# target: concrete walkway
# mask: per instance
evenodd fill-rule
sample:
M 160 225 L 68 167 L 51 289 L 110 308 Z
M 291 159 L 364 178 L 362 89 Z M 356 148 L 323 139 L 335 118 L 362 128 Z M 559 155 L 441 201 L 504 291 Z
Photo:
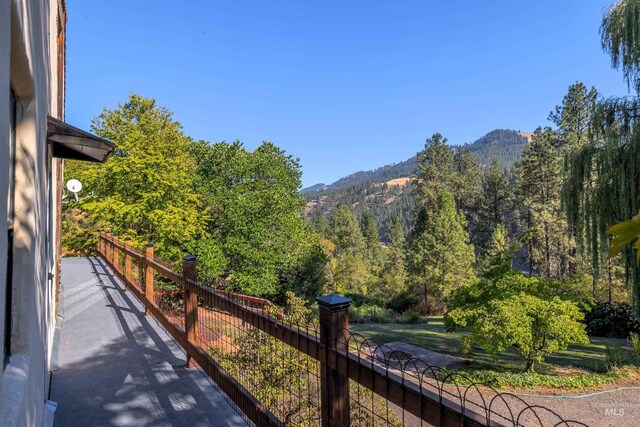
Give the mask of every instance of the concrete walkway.
M 51 399 L 59 403 L 55 417 L 56 426 L 243 426 L 247 424 L 228 402 L 222 392 L 197 370 L 185 368 L 185 356 L 182 350 L 153 318 L 144 316 L 144 308 L 130 292 L 125 293 L 121 282 L 113 276 L 102 260 L 95 258 L 65 258 L 62 264 L 62 289 L 60 305 L 61 326 L 54 347 Z

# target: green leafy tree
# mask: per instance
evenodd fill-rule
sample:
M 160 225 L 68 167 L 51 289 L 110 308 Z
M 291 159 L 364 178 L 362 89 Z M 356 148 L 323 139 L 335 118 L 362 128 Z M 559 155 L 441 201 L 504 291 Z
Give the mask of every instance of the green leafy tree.
M 630 291 L 635 315 L 640 315 L 640 269 L 636 261 L 637 249 L 626 245 L 619 246 L 621 234 L 626 234 L 622 228 L 609 229 L 614 224 L 624 227 L 620 222 L 636 216 L 639 208 L 640 192 L 640 155 L 640 134 L 638 130 L 638 118 L 639 100 L 636 96 L 632 98 L 615 98 L 598 101 L 593 118 L 593 128 L 598 130 L 588 143 L 568 156 L 564 196 L 570 225 L 578 233 L 577 238 L 581 248 L 586 249 L 591 256 L 594 277 L 597 277 L 609 240 L 608 229 L 616 236 L 612 244 L 614 251 L 623 250 L 622 260 L 606 258 L 607 274 L 611 276 L 612 271 L 621 264 L 624 268 L 624 281 Z M 624 80 L 640 94 L 640 50 L 639 21 L 640 0 L 622 0 L 614 2 L 603 16 L 600 30 L 603 50 L 610 54 L 613 68 L 622 69 Z M 612 294 L 611 280 L 609 280 L 609 299 Z
M 310 235 L 311 231 L 303 217 L 304 199 L 299 193 L 301 174 L 299 161 L 269 142 L 264 142 L 253 151 L 247 151 L 240 142 L 228 143 L 210 143 L 199 141 L 191 144 L 189 149 L 197 164 L 196 176 L 199 192 L 203 194 L 210 213 L 208 231 L 226 258 L 223 277 L 225 286 L 241 292 L 258 296 L 275 296 L 288 286 L 287 281 L 294 277 L 310 254 L 317 253 L 318 238 Z M 310 287 L 322 287 L 318 284 Z
M 187 150 L 190 141 L 183 133 L 180 123 L 174 120 L 171 112 L 165 108 L 158 106 L 155 100 L 134 94 L 126 102 L 113 109 L 104 109 L 100 115 L 93 120 L 92 129 L 97 135 L 113 142 L 116 146 L 114 155 L 103 165 L 90 164 L 70 161 L 65 164 L 65 179 L 76 178 L 82 181 L 87 193 L 92 195 L 76 203 L 69 203 L 68 207 L 76 207 L 88 214 L 94 224 L 112 229 L 123 237 L 131 237 L 135 246 L 153 242 L 157 254 L 178 261 L 185 252 L 190 243 L 207 235 L 206 225 L 208 213 L 195 189 L 193 180 L 195 165 Z
M 484 271 L 490 271 L 496 269 L 511 269 L 512 264 L 512 260 L 516 250 L 513 244 L 511 244 L 508 233 L 505 226 L 499 223 L 494 229 L 483 254 L 482 262 Z
M 534 371 L 534 362 L 542 362 L 546 356 L 558 351 L 564 350 L 571 344 L 589 344 L 584 324 L 580 322 L 585 316 L 573 302 L 564 301 L 557 297 L 547 300 L 522 293 L 505 299 L 494 300 L 489 303 L 487 309 L 481 313 L 472 328 L 472 339 L 490 353 L 495 354 L 502 352 L 511 347 L 526 360 L 525 371 Z
M 640 94 L 640 21 L 638 17 L 640 13 L 640 0 L 619 0 L 612 3 L 611 7 L 603 16 L 600 32 L 603 49 L 610 54 L 613 67 L 617 69 L 622 68 L 624 80 Z
M 447 190 L 439 190 L 433 209 L 429 212 L 422 210 L 422 214 L 418 216 L 416 227 L 417 231 L 412 234 L 407 256 L 408 265 L 414 290 L 421 300 L 420 308 L 423 313 L 442 308 L 453 291 L 459 286 L 472 282 L 475 277 L 473 269 L 475 258 L 473 245 L 469 244 L 469 236 L 465 229 L 466 221 L 462 213 L 457 212 L 453 196 Z
M 493 355 L 512 348 L 525 359 L 527 371 L 533 371 L 535 362 L 543 361 L 544 357 L 554 352 L 566 349 L 569 344 L 588 344 L 588 340 L 582 320 L 584 316 L 578 305 L 588 306 L 593 300 L 585 293 L 584 279 L 548 279 L 535 276 L 528 277 L 512 269 L 503 269 L 501 273 L 490 277 L 482 278 L 479 282 L 462 287 L 455 293 L 445 316 L 445 325 L 449 331 L 469 326 L 471 334 L 465 346 L 469 347 L 475 342 Z

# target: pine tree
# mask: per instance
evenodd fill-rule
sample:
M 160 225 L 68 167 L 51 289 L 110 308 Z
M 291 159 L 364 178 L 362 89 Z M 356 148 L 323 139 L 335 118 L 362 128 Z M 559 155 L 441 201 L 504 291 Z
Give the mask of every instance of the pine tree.
M 400 218 L 395 214 L 391 220 L 391 224 L 388 237 L 388 248 L 380 279 L 376 287 L 376 296 L 383 300 L 389 300 L 406 290 L 406 286 L 407 276 L 405 266 L 405 245 L 406 243 L 403 229 Z
M 463 211 L 467 216 L 468 221 L 475 225 L 477 205 L 479 201 L 479 197 L 481 183 L 480 174 L 480 169 L 470 150 L 465 147 L 456 149 L 453 160 L 453 165 L 454 173 L 449 176 L 449 190 L 454 196 L 458 211 Z
M 428 209 L 434 206 L 438 192 L 442 189 L 449 189 L 451 178 L 454 174 L 453 158 L 453 153 L 446 143 L 447 139 L 437 132 L 431 138 L 427 139 L 423 150 L 417 154 L 417 165 L 419 170 L 416 188 L 416 192 L 419 200 L 420 205 L 424 205 Z
M 532 236 L 528 245 L 529 269 L 533 272 L 537 272 L 546 277 L 563 277 L 573 272 L 575 267 L 575 260 L 571 259 L 570 254 L 573 243 L 567 231 L 567 226 L 562 210 L 560 192 L 562 181 L 562 154 L 557 134 L 551 128 L 538 128 L 533 134 L 533 142 L 526 147 L 518 169 L 517 192 L 525 216 L 524 221 Z
M 312 225 L 314 229 L 321 237 L 326 238 L 330 236 L 331 232 L 329 223 L 325 215 L 321 212 L 317 212 L 314 216 L 312 221 Z
M 374 218 L 370 211 L 366 211 L 362 216 L 360 224 L 365 243 L 365 256 L 370 272 L 377 275 L 382 265 L 382 246 L 380 242 L 380 235 Z
M 435 311 L 442 311 L 451 293 L 459 286 L 470 283 L 474 280 L 473 265 L 475 261 L 474 247 L 469 242 L 469 236 L 465 229 L 466 221 L 463 214 L 457 212 L 453 196 L 446 190 L 439 190 L 432 210 L 427 213 L 423 208 L 417 218 L 417 222 L 411 237 L 407 256 L 408 266 L 414 291 L 420 301 L 420 310 L 424 313 L 429 313 Z
M 345 204 L 340 203 L 335 209 L 331 217 L 332 240 L 337 244 L 337 253 L 345 252 L 355 254 L 362 254 L 365 247 L 365 240 L 363 236 L 357 219 L 353 211 Z
M 331 217 L 332 238 L 336 244 L 335 257 L 332 261 L 333 279 L 338 293 L 354 293 L 367 296 L 371 282 L 371 279 L 367 262 L 365 258 L 366 242 L 355 214 L 346 204 L 341 203 L 336 208 Z
M 588 89 L 581 81 L 574 84 L 570 85 L 567 93 L 564 97 L 561 105 L 556 106 L 549 118 L 557 127 L 557 131 L 560 136 L 559 140 L 560 144 L 565 151 L 570 151 L 580 147 L 589 142 L 593 135 L 595 124 L 593 118 L 596 108 L 598 93 L 595 88 Z
M 496 227 L 500 224 L 507 224 L 509 215 L 512 210 L 512 191 L 510 187 L 506 173 L 496 160 L 485 173 L 482 178 L 482 190 L 477 212 L 478 223 L 475 232 L 475 240 L 481 248 L 485 248 L 490 238 Z

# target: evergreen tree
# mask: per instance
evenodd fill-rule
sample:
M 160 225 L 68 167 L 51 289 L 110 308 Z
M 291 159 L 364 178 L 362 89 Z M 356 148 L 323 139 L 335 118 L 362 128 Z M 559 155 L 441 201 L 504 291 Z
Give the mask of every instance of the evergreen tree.
M 574 270 L 574 260 L 570 258 L 572 240 L 567 232 L 567 224 L 561 209 L 560 191 L 562 183 L 562 153 L 559 147 L 558 136 L 551 128 L 538 128 L 533 134 L 533 142 L 526 147 L 518 170 L 517 192 L 525 216 L 524 221 L 532 236 L 528 245 L 529 269 L 533 272 L 537 272 L 546 277 L 563 277 Z
M 466 221 L 463 214 L 457 212 L 453 196 L 446 190 L 439 190 L 432 210 L 426 214 L 426 210 L 422 209 L 418 215 L 415 229 L 412 233 L 407 256 L 408 266 L 414 291 L 420 300 L 420 310 L 424 313 L 429 313 L 435 311 L 442 311 L 450 295 L 458 287 L 474 281 L 473 265 L 475 261 L 475 257 L 473 245 L 469 244 L 469 236 L 465 229 Z
M 340 203 L 335 209 L 331 217 L 332 240 L 336 243 L 338 253 L 345 252 L 355 254 L 362 254 L 365 247 L 365 240 L 360 228 L 358 221 L 353 211 L 345 204 Z
M 477 212 L 478 224 L 475 230 L 475 239 L 481 248 L 485 247 L 496 227 L 500 224 L 506 225 L 509 221 L 508 220 L 509 215 L 512 210 L 512 191 L 506 173 L 496 160 L 485 173 L 482 178 L 482 190 Z
M 335 283 L 336 291 L 340 293 L 354 293 L 367 296 L 371 280 L 365 256 L 366 242 L 354 212 L 345 204 L 340 203 L 335 209 L 331 218 L 331 226 L 334 240 L 336 244 L 336 255 L 332 262 L 333 278 Z
M 313 228 L 320 236 L 324 238 L 328 238 L 331 234 L 330 226 L 325 215 L 321 212 L 317 212 L 314 216 L 312 222 Z
M 463 211 L 467 215 L 467 219 L 473 224 L 475 224 L 477 205 L 479 201 L 479 197 L 481 184 L 480 173 L 480 169 L 470 150 L 466 146 L 456 150 L 453 160 L 453 172 L 449 178 L 449 189 L 454 196 L 458 211 Z
M 400 218 L 396 215 L 392 217 L 388 239 L 389 243 L 384 266 L 380 279 L 376 288 L 375 296 L 380 299 L 388 301 L 397 295 L 406 291 L 406 284 L 407 276 L 405 268 L 405 239 L 404 232 Z
M 590 141 L 594 131 L 595 124 L 593 118 L 595 111 L 597 101 L 598 93 L 595 88 L 588 89 L 581 81 L 574 84 L 570 85 L 567 93 L 564 97 L 561 105 L 557 105 L 548 118 L 557 125 L 557 131 L 560 136 L 559 141 L 560 145 L 567 151 L 575 150 Z
M 443 189 L 449 189 L 452 176 L 454 176 L 453 153 L 446 143 L 447 139 L 437 132 L 431 138 L 427 139 L 423 150 L 417 154 L 418 178 L 417 180 L 416 191 L 420 204 L 425 206 L 428 209 L 432 208 L 435 204 L 438 192 Z
M 378 274 L 378 270 L 380 269 L 382 262 L 382 246 L 380 242 L 380 235 L 374 218 L 371 212 L 367 211 L 362 215 L 361 222 L 361 228 L 365 243 L 365 257 L 370 270 L 372 274 Z

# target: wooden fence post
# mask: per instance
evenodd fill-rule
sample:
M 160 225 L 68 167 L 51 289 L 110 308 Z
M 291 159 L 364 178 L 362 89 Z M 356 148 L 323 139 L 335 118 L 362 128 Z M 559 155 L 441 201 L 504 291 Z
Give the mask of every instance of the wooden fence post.
M 145 315 L 148 316 L 150 315 L 150 311 L 149 307 L 153 304 L 154 298 L 154 271 L 150 264 L 146 262 L 145 275 Z M 148 243 L 146 246 L 145 257 L 147 261 L 153 261 L 154 255 L 154 247 L 153 243 Z
M 131 246 L 131 239 L 127 237 L 124 241 L 125 253 L 125 270 L 124 272 L 125 282 L 124 290 L 126 293 L 128 284 L 131 282 L 131 257 L 128 251 L 130 250 Z
M 105 250 L 105 257 L 108 262 L 111 263 L 112 259 L 111 248 L 111 234 L 108 230 L 106 233 L 106 238 L 105 245 L 106 243 Z
M 185 330 L 187 340 L 193 342 L 195 345 L 198 334 L 197 290 L 195 287 L 197 283 L 196 266 L 196 255 L 189 255 L 184 258 L 183 263 L 184 289 L 185 313 Z M 193 367 L 195 366 L 189 353 L 187 351 L 187 367 Z
M 329 353 L 325 352 L 324 360 L 321 360 L 321 410 L 323 427 L 338 426 L 350 426 L 349 380 L 347 376 L 339 373 L 338 369 L 333 369 L 328 366 Z M 334 294 L 317 298 L 319 306 L 320 334 L 320 342 L 327 348 L 346 354 L 348 350 L 348 330 L 349 326 L 348 309 L 352 300 Z
M 119 272 L 120 271 L 119 258 L 119 251 L 116 246 L 118 242 L 118 234 L 114 234 L 113 237 L 113 244 L 114 242 L 113 249 L 113 262 L 114 270 Z

